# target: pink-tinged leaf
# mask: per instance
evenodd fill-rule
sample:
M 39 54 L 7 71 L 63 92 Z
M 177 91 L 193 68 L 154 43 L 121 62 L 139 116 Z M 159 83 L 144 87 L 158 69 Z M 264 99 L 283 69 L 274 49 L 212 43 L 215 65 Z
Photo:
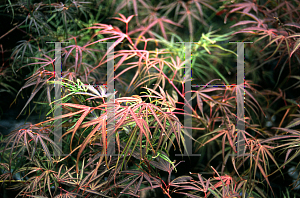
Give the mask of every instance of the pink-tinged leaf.
M 263 167 L 259 164 L 261 163 L 257 162 L 257 165 L 260 170 L 261 173 L 267 182 L 272 192 L 272 193 L 274 196 L 275 197 L 273 190 L 270 184 L 266 174 L 265 173 Z
M 63 103 L 60 105 L 64 106 L 73 107 L 71 108 L 85 109 L 90 108 L 88 106 L 76 104 L 70 103 Z
M 298 37 L 300 37 L 300 33 L 295 33 L 297 34 L 292 34 L 292 35 L 287 37 L 287 39 Z
M 165 27 L 160 25 L 163 25 L 163 22 L 171 24 L 176 26 L 183 27 L 178 23 L 176 23 L 170 20 L 165 18 L 166 17 L 160 17 L 162 18 L 158 18 L 150 23 L 146 28 L 142 29 L 143 30 L 138 37 L 139 38 L 141 37 L 153 27 L 154 25 L 159 24 L 160 28 L 161 27 L 161 30 L 164 34 L 165 30 L 164 28 Z M 139 41 L 139 39 L 138 39 L 135 44 L 134 47 L 136 47 Z M 166 36 L 165 34 L 164 36 Z
M 290 122 L 285 128 L 290 128 L 300 125 L 300 118 L 296 118 Z
M 167 39 L 167 38 L 164 26 L 161 20 L 158 21 L 158 22 L 162 32 L 164 38 Z
M 243 11 L 243 13 L 248 13 L 251 9 L 251 7 L 246 7 Z
M 120 13 L 118 14 L 122 17 L 121 18 L 115 17 L 111 17 L 114 19 L 119 20 L 125 23 L 129 23 L 131 19 L 132 19 L 134 15 L 132 15 L 127 18 L 122 14 Z
M 219 132 L 220 132 L 220 133 L 211 138 L 202 145 L 203 147 L 205 144 L 209 144 L 208 143 L 213 141 L 223 135 L 224 135 L 225 131 L 224 133 L 224 130 L 220 131 L 221 130 L 217 129 L 215 131 L 208 133 L 202 136 L 203 137 L 214 134 L 214 133 Z
M 287 23 L 283 25 L 286 26 L 290 26 L 295 27 L 300 29 L 300 24 L 296 23 Z
M 238 32 L 245 31 L 258 31 L 267 32 L 267 30 L 263 28 L 259 27 L 249 27 L 245 28 Z M 233 34 L 239 33 L 237 32 Z
M 198 8 L 197 4 L 200 3 L 204 5 L 210 9 L 215 12 L 217 12 L 217 10 L 215 8 L 204 1 L 202 0 L 194 0 L 192 1 L 196 4 L 197 8 Z M 201 11 L 199 10 L 198 10 L 199 12 Z
M 288 151 L 287 151 L 285 159 L 284 164 L 287 162 L 288 157 L 293 150 L 294 149 L 288 149 Z
M 73 131 L 70 144 L 70 149 L 72 153 L 72 142 L 76 132 L 79 127 L 83 121 L 90 112 L 90 107 L 87 108 L 87 107 L 84 109 L 85 111 L 81 116 L 76 123 L 75 127 L 74 128 L 73 130 L 72 128 Z
M 197 105 L 202 115 L 203 115 L 203 102 L 201 98 L 199 93 L 197 91 Z
M 224 20 L 225 25 L 227 21 L 227 17 L 230 16 L 228 15 L 234 12 L 237 12 L 248 15 L 250 10 L 251 10 L 251 7 L 257 14 L 257 5 L 255 3 L 251 2 L 248 2 L 244 3 L 238 3 L 228 6 L 229 7 L 236 7 L 234 8 L 227 13 L 224 19 Z M 239 12 L 239 10 L 242 10 L 243 8 L 243 12 Z
M 292 56 L 295 51 L 299 49 L 300 45 L 300 39 L 297 39 L 297 40 L 294 45 L 294 48 L 290 54 L 290 58 Z
M 230 27 L 230 28 L 235 27 L 241 25 L 246 25 L 252 23 L 258 23 L 256 21 L 246 20 L 245 21 L 241 21 L 231 26 Z
M 237 7 L 233 9 L 229 12 L 232 13 L 239 10 L 244 9 L 245 9 L 249 8 L 249 10 L 246 10 L 248 11 L 244 13 L 248 13 L 250 11 L 250 8 L 251 8 L 256 7 L 254 3 L 250 2 L 248 3 L 249 2 L 245 3 L 238 3 L 228 7 L 234 7 L 232 6 Z
M 80 156 L 83 151 L 90 142 L 92 138 L 98 130 L 101 125 L 104 125 L 104 127 L 106 123 L 102 122 L 104 121 L 102 119 L 97 125 L 89 134 L 85 139 L 81 145 L 79 150 L 78 153 L 77 158 L 77 162 L 81 161 L 80 160 Z M 76 170 L 78 174 L 78 163 L 76 163 Z M 102 137 L 103 139 L 103 135 L 102 133 Z
M 204 92 L 210 92 L 220 90 L 224 90 L 224 88 L 207 88 L 205 89 L 204 89 L 200 91 L 201 93 Z

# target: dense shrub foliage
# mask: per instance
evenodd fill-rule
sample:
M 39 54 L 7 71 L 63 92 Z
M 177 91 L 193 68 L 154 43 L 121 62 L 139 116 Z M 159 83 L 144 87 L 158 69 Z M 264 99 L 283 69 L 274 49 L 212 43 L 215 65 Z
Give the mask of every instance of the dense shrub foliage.
M 255 0 L 216 1 L 200 0 L 163 0 L 63 1 L 7 1 L 1 8 L 2 26 L 5 31 L 0 37 L 1 41 L 2 63 L 0 70 L 0 84 L 2 117 L 10 104 L 25 98 L 25 102 L 19 115 L 44 114 L 44 122 L 27 124 L 10 131 L 0 131 L 6 136 L 1 136 L 0 177 L 3 198 L 9 194 L 18 197 L 291 197 L 297 196 L 299 153 L 300 98 L 299 94 L 300 82 L 300 9 L 298 0 L 259 1 Z M 236 94 L 244 94 L 245 129 L 243 133 L 245 155 L 237 156 L 237 107 L 239 102 Z M 231 42 L 245 42 L 245 82 L 237 85 L 237 45 Z M 61 42 L 61 78 L 55 68 L 55 42 Z M 185 69 L 190 61 L 193 79 L 186 78 Z M 61 86 L 61 98 L 55 98 L 55 86 Z M 188 133 L 185 120 L 192 120 L 192 133 Z M 106 70 L 113 65 L 115 74 L 109 77 Z M 190 81 L 195 85 L 188 91 L 185 85 Z M 62 129 L 62 137 L 55 137 L 57 129 Z M 191 58 L 186 56 L 189 41 Z M 114 85 L 115 91 L 108 91 L 110 83 Z M 15 98 L 8 104 L 8 93 Z M 185 156 L 191 146 L 193 153 Z M 187 138 L 192 139 L 192 145 L 187 144 Z M 61 143 L 53 140 L 60 138 Z M 191 93 L 191 100 L 187 97 Z

